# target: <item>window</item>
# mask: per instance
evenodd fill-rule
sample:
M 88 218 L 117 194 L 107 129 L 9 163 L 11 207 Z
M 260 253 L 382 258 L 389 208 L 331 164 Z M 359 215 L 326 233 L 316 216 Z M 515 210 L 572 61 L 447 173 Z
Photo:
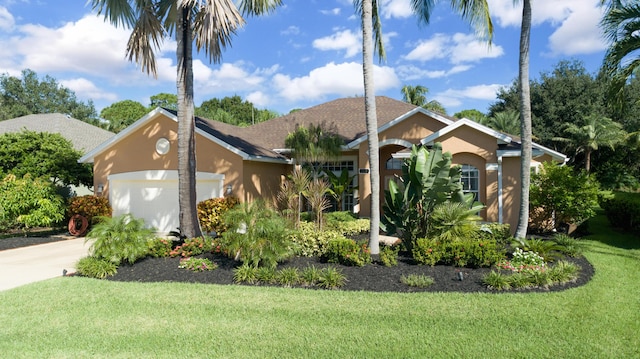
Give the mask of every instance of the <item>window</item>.
M 322 170 L 327 171 L 331 171 L 339 177 L 341 173 L 345 168 L 349 173 L 350 177 L 354 176 L 346 191 L 342 195 L 341 208 L 337 208 L 337 202 L 331 196 L 330 198 L 332 210 L 339 211 L 349 211 L 353 212 L 356 200 L 354 194 L 358 179 L 357 178 L 355 168 L 355 161 L 349 160 L 342 161 L 328 162 L 322 165 Z
M 479 180 L 479 170 L 475 167 L 471 165 L 465 164 L 462 167 L 461 181 L 463 186 L 464 193 L 474 193 L 474 200 L 479 201 L 479 187 L 480 189 Z
M 401 170 L 404 161 L 402 159 L 394 158 L 392 157 L 386 161 L 386 169 L 389 170 Z

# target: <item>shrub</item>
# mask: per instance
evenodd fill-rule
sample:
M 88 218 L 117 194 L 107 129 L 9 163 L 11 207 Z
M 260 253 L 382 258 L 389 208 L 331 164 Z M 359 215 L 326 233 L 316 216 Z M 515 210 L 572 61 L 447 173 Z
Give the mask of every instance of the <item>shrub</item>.
M 385 266 L 389 267 L 397 265 L 398 260 L 398 256 L 400 248 L 400 245 L 395 245 L 391 246 L 385 245 L 381 245 L 379 254 L 380 262 Z
M 333 222 L 325 226 L 325 229 L 333 230 L 342 234 L 342 235 L 349 236 L 360 235 L 358 234 L 366 233 L 370 231 L 370 219 L 356 219 L 356 220 L 341 222 Z
M 13 175 L 7 175 L 0 183 L 0 230 L 4 230 L 17 227 L 32 228 L 32 227 L 51 226 L 59 223 L 64 220 L 65 207 L 62 197 L 56 194 L 55 189 L 51 183 L 45 179 L 33 178 L 29 175 L 25 175 L 22 179 L 17 178 Z
M 516 248 L 512 254 L 512 258 L 509 260 L 505 260 L 497 264 L 498 267 L 515 272 L 532 271 L 544 271 L 546 264 L 544 258 L 537 253 L 533 251 L 523 251 L 522 248 Z
M 595 209 L 598 205 L 599 185 L 595 178 L 584 171 L 575 172 L 570 166 L 561 166 L 551 163 L 544 163 L 540 172 L 532 175 L 530 193 L 530 220 L 532 228 L 541 231 L 549 231 L 570 224 L 580 224 L 595 215 Z
M 257 268 L 247 263 L 245 263 L 233 270 L 233 279 L 235 283 L 244 283 L 255 284 L 257 281 Z
M 212 251 L 213 247 L 213 240 L 209 237 L 198 237 L 192 238 L 185 239 L 184 243 L 178 246 L 172 250 L 169 254 L 171 257 L 175 257 L 179 256 L 184 257 L 190 257 L 198 255 L 207 252 Z
M 510 244 L 512 238 L 509 224 L 493 223 L 484 223 L 480 226 L 480 230 L 478 234 L 480 238 L 485 239 L 492 239 L 496 241 L 498 245 L 503 246 Z
M 188 270 L 196 272 L 208 271 L 216 269 L 218 266 L 210 260 L 206 258 L 199 258 L 192 257 L 188 258 L 182 258 L 179 264 L 179 268 Z
M 290 232 L 289 237 L 292 243 L 294 252 L 295 255 L 307 257 L 320 256 L 324 254 L 328 243 L 333 240 L 343 240 L 347 238 L 340 233 L 333 230 L 328 230 L 318 231 L 315 225 L 309 222 L 301 222 L 298 229 Z
M 265 206 L 262 202 L 257 201 L 250 204 L 244 204 L 228 212 L 225 216 L 225 221 L 228 225 L 229 230 L 224 233 L 221 242 L 223 247 L 228 251 L 229 255 L 253 266 L 263 266 L 275 268 L 278 262 L 288 258 L 293 254 L 293 244 L 288 233 L 287 222 L 274 210 Z
M 197 204 L 197 212 L 202 231 L 206 233 L 211 233 L 215 232 L 218 236 L 225 232 L 227 228 L 223 220 L 225 214 L 239 203 L 238 198 L 231 196 L 223 198 L 213 198 L 202 201 Z
M 287 287 L 291 287 L 298 284 L 300 281 L 300 273 L 298 269 L 294 267 L 289 267 L 276 271 L 274 281 L 283 286 Z
M 433 239 L 423 238 L 419 238 L 415 243 L 412 250 L 412 254 L 414 259 L 419 264 L 433 266 L 439 262 L 440 262 L 444 254 L 442 245 L 437 241 Z
M 350 239 L 341 239 L 337 240 L 333 240 L 328 243 L 327 248 L 323 256 L 323 259 L 330 263 L 337 263 L 349 266 L 363 266 L 366 264 L 371 263 L 371 256 L 366 244 L 359 244 Z
M 434 283 L 434 278 L 424 275 L 410 274 L 408 275 L 402 275 L 400 280 L 403 284 L 413 287 L 424 288 L 429 286 Z
M 507 290 L 513 288 L 520 289 L 534 287 L 547 287 L 558 284 L 562 284 L 576 279 L 580 268 L 573 263 L 563 261 L 559 261 L 553 267 L 547 268 L 529 269 L 522 271 L 517 271 L 510 274 L 505 274 L 501 272 L 493 271 L 483 277 L 483 282 L 490 288 L 500 290 Z
M 98 222 L 87 235 L 86 241 L 93 239 L 94 241 L 90 248 L 90 255 L 110 261 L 118 266 L 122 261 L 133 263 L 137 260 L 146 256 L 148 252 L 148 240 L 154 236 L 154 231 L 144 227 L 144 221 L 141 219 L 136 219 L 130 213 L 115 217 L 98 217 Z
M 168 257 L 172 249 L 172 241 L 168 239 L 162 238 L 153 238 L 148 240 L 147 244 L 148 246 L 148 255 L 157 258 L 164 257 Z
M 555 241 L 533 238 L 528 239 L 517 239 L 512 242 L 512 245 L 525 251 L 535 252 L 535 253 L 543 258 L 545 262 L 550 262 L 558 258 L 560 255 L 561 246 L 559 246 Z
M 555 234 L 552 240 L 558 245 L 558 250 L 568 256 L 573 257 L 578 257 L 582 255 L 584 244 L 578 240 L 568 235 L 559 233 Z
M 341 287 L 345 284 L 347 279 L 340 270 L 334 267 L 328 267 L 321 270 L 318 282 L 318 286 L 322 288 L 329 289 L 336 289 Z
M 311 265 L 303 269 L 301 275 L 300 275 L 302 283 L 308 286 L 313 286 L 319 283 L 321 276 L 322 272 L 316 267 L 312 265 Z
M 511 289 L 511 286 L 509 277 L 501 272 L 492 270 L 491 272 L 486 275 L 483 279 L 483 283 L 487 285 L 489 288 L 497 290 L 506 290 Z
M 94 217 L 112 217 L 112 210 L 107 198 L 93 195 L 86 195 L 71 198 L 68 203 L 67 216 L 70 218 L 75 215 L 80 215 L 86 218 L 91 224 Z
M 475 206 L 470 209 L 466 203 L 454 202 L 444 202 L 435 206 L 430 216 L 430 224 L 429 235 L 434 238 L 439 238 L 445 241 L 454 241 L 459 239 L 472 238 L 477 237 L 480 230 L 479 222 L 482 218 L 477 215 L 478 211 L 482 209 L 482 205 Z
M 110 261 L 105 259 L 93 256 L 89 256 L 80 259 L 75 266 L 78 273 L 84 276 L 93 278 L 102 279 L 107 277 L 115 275 L 117 272 L 117 265 Z
M 628 231 L 640 231 L 640 197 L 631 195 L 627 193 L 617 192 L 614 198 L 602 199 L 601 200 L 600 204 L 603 209 L 606 216 L 613 227 Z
M 256 270 L 256 280 L 261 283 L 270 284 L 274 282 L 276 277 L 276 272 L 274 268 L 264 267 L 258 267 Z

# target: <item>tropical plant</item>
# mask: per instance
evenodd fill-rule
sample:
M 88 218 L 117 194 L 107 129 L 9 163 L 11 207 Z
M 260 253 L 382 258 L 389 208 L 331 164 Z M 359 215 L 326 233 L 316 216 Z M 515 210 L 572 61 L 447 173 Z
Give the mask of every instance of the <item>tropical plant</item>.
M 311 180 L 309 173 L 300 166 L 296 166 L 290 175 L 288 175 L 286 180 L 282 182 L 278 196 L 278 200 L 280 204 L 284 209 L 283 212 L 289 216 L 295 224 L 296 228 L 298 228 L 301 220 L 301 212 L 304 200 L 304 196 L 306 193 Z
M 83 276 L 99 279 L 103 279 L 109 276 L 114 276 L 117 272 L 117 265 L 110 261 L 106 259 L 93 256 L 82 257 L 76 264 L 75 267 L 78 273 Z
M 377 55 L 381 60 L 385 58 L 385 52 L 383 44 L 378 0 L 354 0 L 353 4 L 361 20 L 363 40 L 362 44 L 363 64 L 363 75 L 366 131 L 368 140 L 369 167 L 370 171 L 369 176 L 371 191 L 370 199 L 371 207 L 371 220 L 369 246 L 371 253 L 375 255 L 379 254 L 380 199 L 380 178 L 378 128 L 375 91 L 373 77 L 373 52 L 377 50 Z M 493 28 L 486 0 L 475 0 L 471 1 L 451 0 L 450 4 L 455 11 L 461 14 L 463 18 L 470 21 L 479 30 L 485 30 L 490 43 L 493 32 Z M 433 0 L 411 1 L 412 12 L 418 16 L 419 21 L 425 24 L 429 23 L 432 10 L 437 2 Z
M 312 178 L 316 179 L 320 176 L 322 165 L 327 162 L 340 156 L 341 152 L 341 147 L 344 143 L 344 139 L 337 134 L 335 130 L 326 128 L 324 124 L 317 125 L 311 124 L 307 127 L 297 126 L 295 131 L 288 134 L 285 140 L 285 146 L 292 151 L 291 155 L 299 164 L 309 166 L 311 169 Z
M 191 257 L 187 258 L 181 258 L 178 268 L 185 269 L 196 272 L 210 271 L 215 269 L 219 266 L 213 262 L 209 259 L 205 258 L 199 258 Z
M 533 176 L 531 187 L 531 225 L 539 231 L 550 231 L 556 229 L 565 229 L 569 225 L 578 225 L 595 215 L 595 208 L 597 208 L 600 191 L 598 183 L 593 176 L 582 170 L 576 172 L 570 167 L 547 162 L 542 165 L 541 170 Z
M 476 214 L 485 206 L 481 205 L 476 205 L 470 208 L 465 203 L 455 202 L 445 202 L 434 206 L 430 219 L 429 236 L 449 241 L 458 239 L 471 238 L 476 238 L 480 228 L 479 222 L 483 219 Z
M 634 1 L 626 1 L 616 0 L 610 2 L 606 12 L 601 21 L 600 25 L 606 38 L 609 40 L 609 48 L 606 53 L 603 63 L 603 68 L 611 82 L 609 90 L 609 98 L 621 104 L 624 95 L 624 90 L 629 78 L 636 76 L 640 68 L 640 59 L 637 55 L 638 50 L 640 50 L 640 39 L 637 34 L 640 29 L 640 4 Z M 600 0 L 603 5 L 605 0 Z
M 244 263 L 255 267 L 262 266 L 275 268 L 278 262 L 290 257 L 293 253 L 293 243 L 290 238 L 286 221 L 274 210 L 268 207 L 261 201 L 240 205 L 227 213 L 224 218 L 229 230 L 224 233 L 221 240 L 223 247 L 227 249 L 228 253 Z
M 99 258 L 107 260 L 117 265 L 126 262 L 132 264 L 137 260 L 146 256 L 148 252 L 148 240 L 154 237 L 154 233 L 153 229 L 145 228 L 143 220 L 135 218 L 132 214 L 126 214 L 114 217 L 98 217 L 98 223 L 87 233 L 85 242 L 93 241 L 89 249 L 90 255 Z
M 369 249 L 367 248 L 366 244 L 359 244 L 355 241 L 350 239 L 341 239 L 339 240 L 333 240 L 329 242 L 322 257 L 325 260 L 330 263 L 337 263 L 349 266 L 363 266 L 370 263 L 372 261 Z
M 425 275 L 411 274 L 406 275 L 401 275 L 400 281 L 404 284 L 412 287 L 425 288 L 431 286 L 435 282 L 433 278 Z
M 333 197 L 336 202 L 336 211 L 343 211 L 342 205 L 343 197 L 346 194 L 351 194 L 358 186 L 352 186 L 354 180 L 358 175 L 354 175 L 350 176 L 348 169 L 344 168 L 338 176 L 332 171 L 324 169 L 324 171 L 330 184 L 330 186 L 327 192 Z
M 315 215 L 315 221 L 317 226 L 319 230 L 322 230 L 323 216 L 323 211 L 330 207 L 330 202 L 326 195 L 329 189 L 329 183 L 323 179 L 316 178 L 310 182 L 306 192 L 308 201 L 312 211 Z
M 612 149 L 618 144 L 624 141 L 627 133 L 622 129 L 622 125 L 606 117 L 594 114 L 585 117 L 582 124 L 568 123 L 564 124 L 564 131 L 568 136 L 567 138 L 561 137 L 554 138 L 554 140 L 567 143 L 569 148 L 574 149 L 576 154 L 583 153 L 585 158 L 584 168 L 589 173 L 591 169 L 591 161 L 592 153 L 602 147 L 609 147 Z
M 228 196 L 223 198 L 212 198 L 199 202 L 197 206 L 198 212 L 198 216 L 201 228 L 206 233 L 219 236 L 227 230 L 226 226 L 222 219 L 223 219 L 225 213 L 236 206 L 239 202 L 238 197 Z
M 429 91 L 427 87 L 420 85 L 413 86 L 409 85 L 404 85 L 401 90 L 404 102 L 410 103 L 416 106 L 422 107 L 428 110 L 436 112 L 443 114 L 447 114 L 445 109 L 442 104 L 435 100 L 427 101 L 426 95 Z
M 320 287 L 326 289 L 337 289 L 344 286 L 347 280 L 342 271 L 332 266 L 321 269 L 317 284 Z
M 416 239 L 425 237 L 431 232 L 430 225 L 430 218 L 435 206 L 447 202 L 455 202 L 464 204 L 468 208 L 472 208 L 473 200 L 473 194 L 464 194 L 461 182 L 461 166 L 452 166 L 450 153 L 442 153 L 441 143 L 436 143 L 431 150 L 421 147 L 413 147 L 409 159 L 403 164 L 402 187 L 398 186 L 394 181 L 389 181 L 389 190 L 385 192 L 384 214 L 381 227 L 387 234 L 393 234 L 400 231 L 403 239 L 403 243 L 409 251 Z M 479 207 L 474 204 L 473 209 L 477 211 Z
M 161 40 L 165 37 L 175 35 L 177 46 L 177 71 L 178 163 L 179 210 L 180 230 L 188 237 L 202 236 L 197 214 L 196 189 L 196 166 L 193 73 L 193 41 L 198 51 L 204 49 L 211 62 L 220 62 L 223 50 L 231 41 L 231 37 L 245 22 L 240 12 L 250 15 L 260 15 L 271 11 L 281 4 L 281 0 L 242 0 L 236 4 L 230 0 L 152 0 L 142 1 L 120 0 L 91 0 L 93 9 L 102 14 L 114 25 L 133 28 L 127 48 L 128 60 L 135 60 L 143 70 L 157 76 L 155 52 L 160 50 Z
M 91 223 L 94 217 L 110 217 L 112 214 L 112 209 L 107 198 L 93 195 L 87 195 L 70 198 L 68 206 L 67 215 L 69 218 L 75 215 L 80 215 L 84 217 Z
M 275 273 L 274 281 L 281 285 L 285 287 L 291 287 L 297 285 L 300 281 L 301 274 L 298 268 L 292 267 L 286 267 L 288 268 L 283 268 L 279 270 Z
M 513 110 L 506 110 L 508 111 L 499 112 L 495 114 L 486 121 L 486 125 L 497 131 L 502 132 L 507 134 L 519 136 L 520 132 L 520 115 L 517 111 Z
M 50 226 L 57 224 L 63 221 L 65 213 L 65 208 L 63 199 L 55 191 L 52 185 L 48 180 L 36 178 L 26 175 L 22 178 L 18 178 L 14 175 L 7 175 L 0 183 L 0 230 L 21 227 L 28 229 L 33 227 Z

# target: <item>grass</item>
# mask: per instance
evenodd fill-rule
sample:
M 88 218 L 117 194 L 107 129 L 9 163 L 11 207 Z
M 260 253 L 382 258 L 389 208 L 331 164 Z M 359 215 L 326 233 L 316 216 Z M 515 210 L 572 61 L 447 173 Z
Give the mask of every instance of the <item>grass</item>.
M 596 275 L 586 286 L 553 293 L 510 293 L 488 294 L 436 293 L 372 293 L 243 286 L 225 286 L 179 283 L 121 283 L 83 278 L 58 278 L 14 289 L 0 293 L 0 352 L 4 358 L 171 358 L 175 357 L 198 358 L 258 357 L 263 358 L 351 358 L 355 357 L 416 358 L 640 358 L 640 241 L 637 237 L 608 231 L 604 217 L 598 217 L 591 222 L 592 234 L 586 242 L 586 256 L 596 268 Z

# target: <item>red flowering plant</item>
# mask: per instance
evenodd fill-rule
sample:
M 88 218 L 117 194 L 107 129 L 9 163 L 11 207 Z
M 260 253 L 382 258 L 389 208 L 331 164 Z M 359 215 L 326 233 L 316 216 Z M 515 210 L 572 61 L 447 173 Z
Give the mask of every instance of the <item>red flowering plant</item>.
M 198 237 L 186 239 L 182 245 L 178 246 L 172 250 L 169 254 L 171 257 L 175 257 L 179 256 L 184 257 L 189 257 L 201 254 L 212 250 L 213 240 L 208 237 Z

